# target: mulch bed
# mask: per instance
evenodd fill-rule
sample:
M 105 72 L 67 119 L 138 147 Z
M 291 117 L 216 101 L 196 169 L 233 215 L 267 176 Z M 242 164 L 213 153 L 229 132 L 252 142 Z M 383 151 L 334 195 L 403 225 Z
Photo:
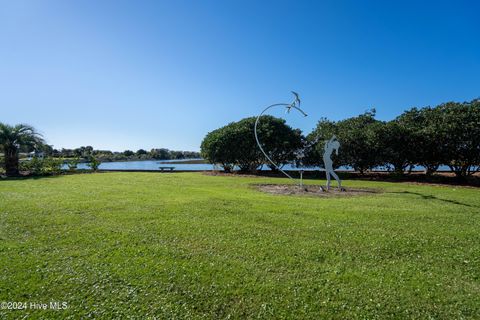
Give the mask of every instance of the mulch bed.
M 282 195 L 300 195 L 322 197 L 335 197 L 356 196 L 377 194 L 383 192 L 377 189 L 361 188 L 347 188 L 343 190 L 339 190 L 338 188 L 332 188 L 328 191 L 324 190 L 318 185 L 305 185 L 301 187 L 297 185 L 273 184 L 263 184 L 259 185 L 255 185 L 259 190 L 266 193 Z

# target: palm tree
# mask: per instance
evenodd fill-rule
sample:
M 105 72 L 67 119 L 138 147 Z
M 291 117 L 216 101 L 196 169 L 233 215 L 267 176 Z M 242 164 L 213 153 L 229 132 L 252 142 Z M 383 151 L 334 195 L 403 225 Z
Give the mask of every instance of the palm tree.
M 19 174 L 19 151 L 24 148 L 30 150 L 37 148 L 44 142 L 40 134 L 31 126 L 23 124 L 12 126 L 0 122 L 0 149 L 3 150 L 5 160 L 4 165 L 7 176 L 14 176 Z

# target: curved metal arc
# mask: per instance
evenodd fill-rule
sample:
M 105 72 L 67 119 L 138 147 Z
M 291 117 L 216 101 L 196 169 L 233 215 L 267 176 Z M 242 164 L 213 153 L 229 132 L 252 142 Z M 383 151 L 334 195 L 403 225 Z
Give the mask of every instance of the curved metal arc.
M 264 155 L 271 164 L 280 171 L 286 176 L 292 180 L 294 181 L 296 180 L 292 177 L 277 165 L 266 153 L 261 145 L 261 144 L 258 138 L 257 130 L 257 126 L 259 122 L 261 116 L 269 109 L 273 107 L 280 106 L 286 106 L 288 113 L 292 107 L 293 108 L 297 110 L 303 114 L 306 118 L 307 114 L 305 112 L 298 107 L 296 105 L 297 100 L 294 101 L 294 102 L 290 104 L 284 103 L 280 103 L 271 105 L 264 109 L 259 115 L 256 120 L 254 128 L 254 133 L 257 144 Z

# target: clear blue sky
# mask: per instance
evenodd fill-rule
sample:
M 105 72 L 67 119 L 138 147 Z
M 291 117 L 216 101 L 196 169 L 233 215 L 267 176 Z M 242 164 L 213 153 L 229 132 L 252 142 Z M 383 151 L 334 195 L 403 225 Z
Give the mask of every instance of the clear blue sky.
M 0 0 L 0 121 L 10 123 L 29 123 L 41 131 L 49 143 L 58 148 L 91 145 L 95 148 L 117 150 L 159 147 L 197 151 L 205 133 L 229 122 L 257 114 L 267 104 L 291 101 L 290 90 L 298 91 L 309 117 L 302 119 L 296 114 L 287 115 L 289 124 L 307 131 L 312 129 L 321 116 L 336 120 L 359 114 L 374 106 L 380 119 L 391 119 L 409 107 L 431 105 L 447 101 L 466 101 L 480 96 L 480 6 L 478 1 L 175 1 L 47 1 Z

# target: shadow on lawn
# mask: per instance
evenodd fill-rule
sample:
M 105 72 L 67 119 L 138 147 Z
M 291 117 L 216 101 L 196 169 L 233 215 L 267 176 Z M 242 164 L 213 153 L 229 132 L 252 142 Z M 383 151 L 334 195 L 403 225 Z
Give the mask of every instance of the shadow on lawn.
M 15 181 L 32 180 L 47 179 L 51 179 L 56 178 L 62 176 L 60 175 L 50 175 L 46 176 L 16 176 L 8 177 L 4 176 L 0 177 L 0 182 L 5 181 Z
M 63 172 L 59 174 L 40 175 L 22 174 L 21 174 L 17 176 L 12 176 L 8 177 L 4 175 L 0 175 L 0 182 L 5 181 L 16 181 L 31 180 L 48 179 L 52 179 L 68 175 L 88 174 L 95 173 L 89 170 L 78 170 L 80 171 L 70 172 Z
M 463 206 L 470 207 L 478 208 L 478 206 L 468 204 L 453 200 L 451 200 L 439 198 L 433 195 L 427 195 L 416 192 L 407 191 L 404 191 L 400 192 L 390 192 L 388 193 L 401 194 L 406 194 L 411 195 L 418 196 L 425 200 L 435 200 L 444 202 Z

